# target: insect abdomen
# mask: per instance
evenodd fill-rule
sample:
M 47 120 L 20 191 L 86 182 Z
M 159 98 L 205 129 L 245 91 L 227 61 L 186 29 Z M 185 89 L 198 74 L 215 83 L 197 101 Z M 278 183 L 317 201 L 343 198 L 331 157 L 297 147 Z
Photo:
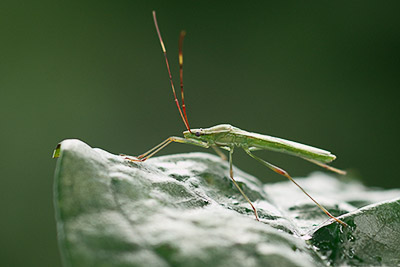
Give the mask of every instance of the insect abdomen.
M 246 141 L 245 143 L 248 147 L 252 147 L 280 152 L 296 156 L 314 160 L 319 161 L 324 163 L 328 163 L 332 161 L 337 157 L 331 153 L 331 152 L 310 146 L 287 140 L 270 136 L 247 132 L 243 131 L 243 133 L 240 133 Z

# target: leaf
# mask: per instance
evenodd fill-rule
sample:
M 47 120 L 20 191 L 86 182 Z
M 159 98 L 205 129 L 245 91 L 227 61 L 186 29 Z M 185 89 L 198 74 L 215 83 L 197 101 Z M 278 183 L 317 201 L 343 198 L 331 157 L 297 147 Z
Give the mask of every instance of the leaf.
M 230 181 L 228 164 L 215 156 L 203 153 L 191 153 L 153 158 L 143 163 L 134 163 L 100 149 L 93 149 L 79 140 L 64 140 L 56 153 L 59 157 L 56 168 L 54 193 L 59 245 L 64 265 L 69 266 L 297 266 L 325 266 L 331 263 L 354 263 L 346 258 L 337 259 L 330 254 L 323 242 L 334 237 L 322 233 L 329 231 L 339 236 L 349 232 L 350 228 L 344 230 L 335 223 L 328 224 L 325 217 L 292 185 L 287 182 L 264 186 L 254 177 L 234 168 L 235 179 L 258 209 L 261 222 L 257 222 L 250 207 Z M 346 184 L 354 190 L 352 195 L 339 191 L 347 185 L 320 173 L 306 179 L 297 179 L 307 190 L 336 215 L 356 209 L 357 204 L 368 204 L 371 199 L 379 201 L 394 195 L 399 195 L 399 191 L 368 191 L 358 183 Z M 348 248 L 339 243 L 330 251 L 342 251 Z M 331 187 L 321 196 L 321 182 Z M 353 222 L 353 215 L 343 218 L 347 222 Z M 362 228 L 358 225 L 354 234 L 358 241 L 357 230 Z M 347 202 L 337 202 L 342 196 Z M 392 230 L 400 230 L 396 223 Z
M 317 247 L 320 253 L 333 265 L 347 265 L 378 266 L 382 265 L 387 266 L 400 266 L 400 197 L 398 199 L 366 207 L 345 216 L 347 222 L 351 227 L 339 231 L 334 224 L 322 227 L 313 233 L 312 244 Z

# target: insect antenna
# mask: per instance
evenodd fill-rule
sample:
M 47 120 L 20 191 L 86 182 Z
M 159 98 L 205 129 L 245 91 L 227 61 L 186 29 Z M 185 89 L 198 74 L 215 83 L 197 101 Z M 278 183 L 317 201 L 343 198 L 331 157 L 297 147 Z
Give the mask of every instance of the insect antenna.
M 179 101 L 178 101 L 175 90 L 169 65 L 169 61 L 168 61 L 166 49 L 163 41 L 161 35 L 158 25 L 156 17 L 156 13 L 154 10 L 152 13 L 155 26 L 164 55 L 169 76 L 170 82 L 174 97 L 174 100 L 176 104 L 181 117 L 188 131 L 191 132 L 189 125 L 182 112 Z M 182 87 L 182 102 L 183 100 L 183 82 L 181 82 L 182 84 L 181 89 Z M 185 108 L 183 105 L 182 107 L 185 112 Z M 186 111 L 185 114 L 186 116 Z
M 186 34 L 186 33 L 183 29 L 180 34 L 179 43 L 179 58 L 180 76 L 180 81 L 181 93 L 182 107 L 186 123 L 190 130 L 186 112 L 186 107 L 184 101 L 184 97 L 183 78 L 183 41 Z

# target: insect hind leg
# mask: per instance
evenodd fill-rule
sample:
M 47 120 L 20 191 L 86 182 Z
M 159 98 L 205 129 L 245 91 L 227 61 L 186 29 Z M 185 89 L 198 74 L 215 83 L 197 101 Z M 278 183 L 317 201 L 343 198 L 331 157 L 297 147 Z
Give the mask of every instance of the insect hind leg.
M 314 160 L 306 158 L 302 158 L 312 163 L 324 168 L 333 172 L 335 172 L 342 175 L 346 175 L 347 173 L 346 171 L 336 168 L 321 162 Z
M 250 156 L 258 161 L 265 166 L 277 173 L 284 176 L 294 183 L 297 187 L 315 203 L 325 214 L 337 222 L 345 226 L 347 226 L 347 224 L 339 219 L 330 214 L 325 208 L 321 205 L 303 189 L 289 174 L 288 172 L 264 160 L 252 154 L 249 148 L 243 147 L 244 151 Z

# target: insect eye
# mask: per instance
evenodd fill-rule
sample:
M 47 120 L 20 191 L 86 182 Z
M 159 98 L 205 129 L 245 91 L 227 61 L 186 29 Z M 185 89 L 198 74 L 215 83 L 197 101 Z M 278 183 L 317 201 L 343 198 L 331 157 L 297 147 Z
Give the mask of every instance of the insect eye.
M 195 134 L 198 138 L 200 136 L 200 132 L 196 132 Z

